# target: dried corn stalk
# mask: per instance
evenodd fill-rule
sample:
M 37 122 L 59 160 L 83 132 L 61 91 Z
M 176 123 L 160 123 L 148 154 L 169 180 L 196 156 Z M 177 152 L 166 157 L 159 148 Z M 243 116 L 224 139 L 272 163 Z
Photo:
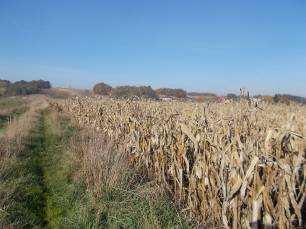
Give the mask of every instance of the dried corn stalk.
M 194 103 L 172 102 L 134 101 L 114 100 L 110 99 L 98 100 L 90 97 L 67 99 L 64 103 L 56 103 L 56 108 L 71 114 L 81 126 L 93 128 L 102 132 L 109 136 L 124 139 L 124 150 L 133 165 L 144 165 L 146 169 L 145 173 L 154 178 L 170 192 L 174 201 L 184 206 L 190 217 L 197 219 L 199 223 L 214 227 L 222 225 L 228 228 L 248 228 L 252 225 L 258 227 L 262 224 L 273 225 L 283 228 L 291 226 L 301 226 L 306 222 L 302 212 L 305 207 L 305 179 L 306 173 L 305 158 L 306 108 L 298 105 L 269 105 L 264 103 L 260 104 L 261 109 L 253 109 L 246 101 L 221 104 L 200 105 Z

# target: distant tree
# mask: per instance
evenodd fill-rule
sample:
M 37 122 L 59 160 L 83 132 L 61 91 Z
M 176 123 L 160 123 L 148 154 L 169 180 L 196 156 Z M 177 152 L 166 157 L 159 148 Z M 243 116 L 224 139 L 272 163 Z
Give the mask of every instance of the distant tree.
M 0 79 L 0 86 L 5 86 L 6 87 L 11 84 L 11 82 L 7 80 L 4 80 Z
M 257 95 L 253 97 L 258 98 L 262 100 L 263 101 L 270 103 L 279 103 L 290 104 L 290 102 L 293 102 L 306 105 L 306 99 L 305 97 L 297 96 L 286 94 L 275 94 L 274 96 L 264 95 Z
M 203 92 L 188 92 L 188 96 L 194 97 L 198 96 L 211 97 L 218 97 L 215 93 Z
M 273 97 L 273 102 L 278 103 L 290 104 L 290 102 L 300 103 L 302 104 L 306 104 L 306 98 L 301 97 L 297 96 L 290 95 L 284 94 L 285 95 L 277 94 Z
M 11 83 L 10 81 L 6 80 L 1 80 L 0 78 L 0 96 L 2 96 L 6 94 L 7 89 Z
M 198 102 L 202 102 L 201 103 L 205 101 L 206 102 L 213 102 L 217 100 L 218 98 L 218 96 L 216 94 L 207 92 L 190 92 L 188 93 L 188 97 L 189 97 Z
M 30 83 L 23 80 L 21 81 L 19 81 L 15 82 L 8 87 L 7 94 L 11 96 L 20 95 L 24 95 L 35 94 L 39 93 L 39 88 L 35 85 Z
M 273 97 L 273 102 L 277 103 L 281 102 L 281 95 L 277 94 Z
M 30 81 L 30 84 L 34 85 L 32 86 L 35 87 L 41 90 L 42 89 L 47 89 L 51 88 L 51 85 L 49 81 L 39 80 L 32 80 L 34 81 Z
M 138 86 L 140 87 L 134 86 L 119 86 L 115 88 L 113 88 L 111 95 L 116 98 L 131 98 L 136 97 L 140 98 L 157 99 L 158 97 L 153 89 L 149 86 Z
M 235 101 L 239 99 L 239 95 L 238 97 L 237 95 L 233 93 L 228 93 L 230 94 L 227 94 L 226 98 L 229 99 L 230 99 Z
M 160 96 L 164 96 L 171 97 L 180 98 L 182 99 L 187 98 L 187 92 L 185 90 L 181 89 L 164 88 L 160 88 L 155 90 L 158 95 Z
M 287 100 L 302 104 L 306 104 L 306 99 L 305 97 L 297 96 L 286 94 L 282 95 L 281 95 L 285 101 L 286 100 Z
M 263 95 L 265 96 L 258 97 L 260 98 L 265 102 L 269 103 L 273 103 L 273 97 L 268 95 Z
M 102 82 L 100 83 L 99 83 L 95 85 L 94 84 L 93 90 L 94 94 L 103 95 L 110 95 L 112 90 L 112 87 L 111 86 L 106 84 Z
M 17 81 L 8 85 L 6 89 L 5 95 L 11 96 L 22 95 L 36 94 L 41 93 L 43 89 L 47 89 L 51 87 L 51 85 L 49 81 L 45 81 L 41 80 L 26 82 L 28 81 L 20 80 L 22 81 Z
M 205 100 L 205 96 L 199 95 L 198 95 L 194 97 L 195 101 L 201 103 L 205 102 L 206 98 Z

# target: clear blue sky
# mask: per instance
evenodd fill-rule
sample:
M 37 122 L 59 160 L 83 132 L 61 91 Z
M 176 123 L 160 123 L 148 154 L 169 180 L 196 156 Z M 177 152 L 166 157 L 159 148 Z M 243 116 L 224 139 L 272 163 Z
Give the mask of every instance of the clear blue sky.
M 147 0 L 114 0 L 110 1 L 98 0 L 94 1 L 76 0 L 0 0 L 0 77 L 12 80 L 45 78 L 49 80 L 56 86 L 69 86 L 88 89 L 96 82 L 103 81 L 112 85 L 131 84 L 144 84 L 154 86 L 180 87 L 192 91 L 209 91 L 221 93 L 237 92 L 241 86 L 246 86 L 254 93 L 267 93 L 284 92 L 306 96 L 306 0 L 300 0 L 187 0 Z

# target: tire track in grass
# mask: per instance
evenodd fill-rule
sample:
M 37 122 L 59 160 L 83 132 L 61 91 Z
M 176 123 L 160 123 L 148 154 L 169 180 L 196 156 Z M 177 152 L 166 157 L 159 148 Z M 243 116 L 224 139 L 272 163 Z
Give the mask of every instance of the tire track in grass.
M 83 217 L 80 213 L 79 210 L 85 202 L 84 197 L 85 189 L 81 185 L 74 182 L 71 176 L 76 168 L 72 164 L 72 156 L 67 149 L 69 145 L 69 140 L 75 133 L 75 129 L 70 125 L 70 121 L 54 111 L 46 110 L 43 114 L 44 119 L 43 140 L 44 150 L 40 157 L 43 174 L 44 188 L 44 198 L 45 202 L 44 209 L 44 219 L 47 223 L 47 228 L 83 228 L 83 225 L 80 225 L 79 219 Z
M 44 152 L 41 156 L 41 164 L 43 168 L 43 172 L 45 188 L 44 194 L 45 200 L 44 213 L 45 211 L 45 219 L 48 223 L 48 227 L 52 228 L 60 226 L 62 219 L 66 213 L 67 202 L 65 204 L 66 199 L 67 189 L 66 191 L 69 182 L 67 176 L 69 168 L 65 168 L 66 164 L 63 162 L 66 162 L 63 153 L 65 139 L 67 142 L 67 133 L 62 133 L 62 128 L 66 127 L 67 123 L 63 123 L 62 120 L 56 120 L 60 123 L 52 123 L 51 114 L 46 111 L 43 113 L 44 117 L 44 128 L 43 132 L 44 140 Z
M 76 188 L 72 181 L 68 178 L 71 171 L 71 162 L 63 152 L 66 144 L 73 133 L 73 129 L 69 127 L 68 122 L 64 122 L 59 118 L 60 125 L 52 122 L 49 109 L 40 112 L 35 128 L 30 132 L 25 149 L 21 154 L 9 161 L 8 169 L 4 171 L 0 171 L 0 197 L 5 193 L 10 193 L 4 196 L 8 197 L 5 212 L 0 214 L 0 226 L 28 228 L 58 228 L 64 224 L 65 218 L 73 204 Z M 57 133 L 63 133 L 58 135 Z

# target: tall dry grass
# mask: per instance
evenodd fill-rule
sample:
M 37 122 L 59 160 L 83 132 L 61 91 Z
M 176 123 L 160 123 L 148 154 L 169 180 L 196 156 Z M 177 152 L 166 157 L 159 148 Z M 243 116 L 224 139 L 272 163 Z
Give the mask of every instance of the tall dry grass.
M 224 104 L 213 104 L 207 105 L 191 103 L 171 102 L 100 100 L 85 97 L 66 100 L 65 104 L 56 104 L 56 106 L 71 114 L 81 126 L 90 127 L 101 133 L 108 138 L 118 140 L 114 145 L 122 155 L 114 155 L 114 159 L 123 158 L 131 166 L 143 168 L 142 172 L 159 183 L 171 195 L 173 199 L 191 219 L 195 219 L 200 224 L 212 227 L 239 228 L 258 227 L 262 225 L 270 225 L 286 228 L 292 226 L 302 226 L 305 222 L 305 187 L 306 167 L 305 162 L 306 108 L 298 105 L 274 105 L 261 103 L 260 108 L 251 106 L 248 102 L 243 101 Z M 91 171 L 88 175 L 88 181 L 94 184 L 97 188 L 105 182 L 112 182 L 112 170 L 106 166 L 102 173 L 108 174 L 106 180 L 101 178 L 96 165 L 107 161 L 98 149 L 102 149 L 107 146 L 108 141 L 95 145 L 88 139 L 88 148 L 93 150 L 84 152 L 89 159 L 85 162 L 86 171 Z
M 123 174 L 129 173 L 130 168 L 126 162 L 126 155 L 120 153 L 123 147 L 115 144 L 116 140 L 105 135 L 91 130 L 83 130 L 77 135 L 72 139 L 72 145 L 71 143 L 72 150 L 75 154 L 76 163 L 80 169 L 77 174 L 77 176 L 84 178 L 87 187 L 93 189 L 96 193 L 96 195 L 100 195 L 101 187 L 117 187 L 121 186 L 124 182 Z
M 82 221 L 87 221 L 91 222 L 92 227 L 105 228 L 162 228 L 185 227 L 188 225 L 182 221 L 180 215 L 169 201 L 163 189 L 155 181 L 150 181 L 146 175 L 141 172 L 145 171 L 141 168 L 132 167 L 126 154 L 123 154 L 124 145 L 120 144 L 121 140 L 112 138 L 104 134 L 91 130 L 85 129 L 75 135 L 72 140 L 69 148 L 73 164 L 72 168 L 78 168 L 73 174 L 75 183 L 84 183 L 86 188 L 86 194 L 88 198 L 86 202 L 87 209 L 92 209 L 91 212 L 95 217 L 89 221 L 86 215 Z
M 18 118 L 13 119 L 6 127 L 3 133 L 0 137 L 0 160 L 4 160 L 12 156 L 16 155 L 22 151 L 26 145 L 26 144 L 29 139 L 27 138 L 30 132 L 34 127 L 37 121 L 40 111 L 48 106 L 48 103 L 45 97 L 41 96 L 37 96 L 29 98 L 29 109 L 23 114 Z M 4 164 L 6 163 L 1 163 Z
M 19 97 L 18 98 L 14 97 L 10 97 L 6 98 L 0 98 L 0 116 L 8 116 L 14 113 L 25 111 L 27 107 L 28 100 L 27 98 Z

